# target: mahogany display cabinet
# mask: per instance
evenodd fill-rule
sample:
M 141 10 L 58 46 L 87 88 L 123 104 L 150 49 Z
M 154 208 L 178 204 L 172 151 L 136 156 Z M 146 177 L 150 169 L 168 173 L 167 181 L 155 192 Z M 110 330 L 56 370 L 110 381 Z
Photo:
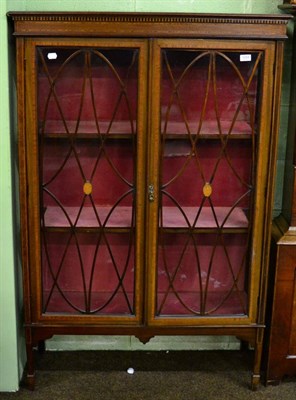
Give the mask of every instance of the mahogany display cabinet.
M 23 272 L 28 385 L 35 387 L 32 347 L 56 334 L 98 334 L 134 335 L 144 343 L 156 335 L 235 335 L 255 348 L 252 387 L 258 386 L 263 339 L 271 221 L 284 40 L 289 16 L 277 15 L 44 13 L 9 13 L 14 25 L 17 53 L 18 120 Z

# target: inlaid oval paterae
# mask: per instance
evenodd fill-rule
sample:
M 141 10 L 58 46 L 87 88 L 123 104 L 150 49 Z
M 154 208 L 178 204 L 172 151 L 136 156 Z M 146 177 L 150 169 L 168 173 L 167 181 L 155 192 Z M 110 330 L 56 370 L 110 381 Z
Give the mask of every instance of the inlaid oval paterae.
M 206 197 L 210 197 L 212 193 L 212 188 L 211 184 L 207 182 L 203 187 L 203 195 Z

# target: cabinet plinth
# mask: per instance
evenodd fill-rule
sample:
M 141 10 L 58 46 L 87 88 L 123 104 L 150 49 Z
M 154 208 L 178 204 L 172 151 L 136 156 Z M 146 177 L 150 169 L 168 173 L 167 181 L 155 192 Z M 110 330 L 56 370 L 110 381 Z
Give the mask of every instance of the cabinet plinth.
M 257 386 L 260 374 L 271 213 L 277 139 L 283 45 L 288 17 L 270 16 L 148 14 L 10 13 L 14 21 L 17 46 L 19 141 L 23 269 L 28 361 L 28 383 L 34 386 L 33 346 L 55 334 L 133 334 L 145 343 L 152 336 L 164 334 L 231 334 L 249 342 L 256 348 L 252 385 Z

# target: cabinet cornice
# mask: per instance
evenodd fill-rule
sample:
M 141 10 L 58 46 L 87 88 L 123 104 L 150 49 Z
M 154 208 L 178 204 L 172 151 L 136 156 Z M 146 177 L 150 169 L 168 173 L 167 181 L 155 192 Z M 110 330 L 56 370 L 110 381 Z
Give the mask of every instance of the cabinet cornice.
M 148 36 L 176 37 L 182 35 L 182 37 L 224 37 L 263 38 L 281 39 L 286 38 L 286 25 L 292 17 L 288 15 L 274 14 L 261 15 L 253 14 L 184 14 L 172 13 L 168 14 L 154 13 L 67 13 L 56 12 L 48 13 L 41 12 L 37 13 L 27 12 L 12 12 L 7 14 L 15 21 L 15 36 L 46 36 L 49 32 L 51 36 L 71 36 L 75 35 L 86 36 L 92 35 L 97 36 L 106 35 L 122 37 L 127 36 L 150 37 Z M 81 30 L 80 23 L 85 24 Z M 241 29 L 242 23 L 246 28 Z M 56 29 L 51 29 L 54 24 Z

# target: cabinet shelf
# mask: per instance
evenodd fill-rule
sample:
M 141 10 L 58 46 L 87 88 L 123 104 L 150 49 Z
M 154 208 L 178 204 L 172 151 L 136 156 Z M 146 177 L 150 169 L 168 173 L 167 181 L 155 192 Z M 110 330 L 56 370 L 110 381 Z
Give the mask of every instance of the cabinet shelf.
M 246 231 L 248 227 L 248 220 L 243 210 L 237 207 L 232 210 L 231 207 L 215 207 L 214 211 L 209 207 L 203 207 L 197 219 L 195 224 L 194 224 L 198 211 L 198 209 L 194 207 L 183 207 L 182 209 L 187 218 L 188 222 L 180 211 L 172 207 L 163 207 L 163 220 L 162 227 L 166 230 L 170 231 L 178 229 L 191 229 L 205 232 L 209 231 L 213 232 L 222 229 L 235 231 L 240 230 Z
M 187 233 L 189 229 L 206 232 L 221 229 L 237 232 L 241 230 L 245 232 L 248 228 L 248 221 L 244 211 L 240 208 L 235 208 L 231 211 L 231 207 L 217 207 L 214 209 L 217 221 L 215 219 L 212 209 L 208 207 L 203 207 L 195 225 L 193 226 L 197 211 L 197 207 L 183 207 L 182 209 L 186 217 L 177 209 L 172 207 L 163 207 L 163 215 L 161 227 L 169 232 L 176 232 L 176 230 L 185 230 Z M 101 222 L 101 227 L 98 222 L 92 207 L 84 207 L 76 224 L 74 225 L 76 219 L 79 211 L 79 207 L 64 207 L 65 213 L 60 207 L 47 207 L 44 216 L 45 229 L 67 230 L 72 228 L 83 230 L 98 230 L 102 228 L 107 229 L 131 229 L 132 207 L 116 207 L 110 215 L 107 221 L 106 220 L 111 207 L 104 206 L 96 208 Z
M 80 138 L 98 138 L 99 136 L 97 126 L 94 121 L 81 120 L 77 129 L 77 121 L 73 120 L 66 120 L 65 123 L 60 120 L 46 120 L 44 130 L 43 136 L 50 138 L 50 137 L 57 138 L 57 137 L 64 138 L 72 137 L 74 136 Z M 113 121 L 110 127 L 110 121 L 99 121 L 98 124 L 100 130 L 100 134 L 102 135 L 126 137 L 130 137 L 135 134 L 136 130 L 135 129 L 136 125 L 135 121 L 123 120 L 119 121 Z M 39 132 L 41 133 L 43 129 L 41 127 L 41 122 L 40 124 Z M 65 125 L 67 128 L 66 130 Z
M 164 136 L 170 138 L 183 138 L 188 135 L 188 129 L 191 135 L 195 137 L 197 136 L 200 121 L 192 122 L 188 122 L 187 128 L 185 122 L 169 121 L 166 126 L 162 121 L 161 131 Z M 227 136 L 232 139 L 250 139 L 255 132 L 256 131 L 252 132 L 252 128 L 247 121 L 237 121 L 235 122 L 230 134 L 228 135 L 232 122 L 231 120 L 219 120 L 222 136 Z M 204 120 L 200 129 L 199 136 L 203 138 L 210 139 L 215 139 L 220 138 L 219 129 L 217 120 Z
M 79 139 L 96 139 L 100 136 L 110 139 L 129 139 L 136 134 L 136 121 L 130 121 L 126 120 L 118 121 L 114 121 L 109 129 L 110 121 L 99 122 L 100 135 L 99 136 L 97 126 L 94 121 L 81 121 L 76 133 L 77 121 L 65 121 L 65 125 L 62 121 L 48 120 L 46 123 L 43 136 L 47 138 L 54 138 L 69 139 L 69 137 Z M 244 121 L 236 122 L 230 134 L 228 134 L 231 125 L 231 121 L 220 120 L 222 136 L 231 139 L 252 139 L 252 130 L 250 125 Z M 198 123 L 192 122 L 188 124 L 189 131 L 192 138 L 199 137 L 205 139 L 221 139 L 218 128 L 217 121 L 204 121 L 199 134 L 197 136 Z M 162 134 L 167 139 L 178 139 L 183 140 L 188 138 L 188 132 L 184 122 L 174 122 L 169 123 L 166 129 L 163 121 L 162 124 Z M 39 131 L 41 134 L 42 130 L 40 127 Z M 65 128 L 66 124 L 68 133 Z
M 97 211 L 101 224 L 101 228 L 93 208 L 91 207 L 84 207 L 76 224 L 75 221 L 79 212 L 79 207 L 65 207 L 64 211 L 59 207 L 47 207 L 44 214 L 44 222 L 46 230 L 55 228 L 59 229 L 86 229 L 97 230 L 102 228 L 113 228 L 115 229 L 122 228 L 126 229 L 131 227 L 132 213 L 132 207 L 116 207 L 106 222 L 106 219 L 112 207 L 103 206 L 105 207 L 98 207 Z
M 162 316 L 173 317 L 179 315 L 185 315 L 189 316 L 191 315 L 210 316 L 213 314 L 216 316 L 235 314 L 238 316 L 245 316 L 247 312 L 246 308 L 247 300 L 247 294 L 244 290 L 236 291 L 232 291 L 230 287 L 229 290 L 211 291 L 207 290 L 205 298 L 205 293 L 203 292 L 204 301 L 202 307 L 200 300 L 201 292 L 183 291 L 178 291 L 178 297 L 182 299 L 182 305 L 180 302 L 174 293 L 175 292 L 171 292 L 167 295 L 161 292 L 159 295 L 159 304 L 161 304 L 163 299 L 166 296 L 165 303 L 162 305 L 161 310 L 158 310 L 158 317 L 164 317 Z
M 180 315 L 188 316 L 196 314 L 197 315 L 211 316 L 214 309 L 218 315 L 231 315 L 234 313 L 238 316 L 246 316 L 246 309 L 247 295 L 245 291 L 235 292 L 222 291 L 218 292 L 207 291 L 205 310 L 199 310 L 199 301 L 201 293 L 197 292 L 180 291 L 179 294 L 185 304 L 182 306 L 174 294 L 170 293 L 167 297 L 165 304 L 158 316 L 171 318 Z M 92 304 L 88 312 L 85 303 L 85 293 L 82 291 L 67 291 L 60 288 L 61 292 L 55 289 L 50 297 L 46 310 L 43 311 L 47 313 L 57 314 L 54 310 L 60 309 L 59 313 L 95 314 L 97 309 L 103 308 L 100 312 L 106 315 L 123 314 L 131 315 L 127 302 L 127 297 L 131 306 L 133 297 L 132 292 L 126 292 L 126 298 L 122 292 L 118 292 L 110 303 L 107 302 L 115 294 L 111 291 L 102 291 L 98 292 L 94 291 L 91 294 Z M 44 291 L 44 295 L 45 303 L 51 291 Z M 160 301 L 165 294 L 160 292 Z
M 133 139 L 134 135 L 130 134 L 120 133 L 110 133 L 108 134 L 102 133 L 99 135 L 94 133 L 90 133 L 86 132 L 87 133 L 80 133 L 76 134 L 72 133 L 66 134 L 68 133 L 45 133 L 43 137 L 46 141 L 57 140 L 62 140 L 67 141 L 70 139 L 77 141 L 89 140 L 90 141 L 97 141 L 101 139 L 106 140 L 106 139 L 111 140 L 129 140 Z
M 64 313 L 71 314 L 96 314 L 96 312 L 107 315 L 133 315 L 132 309 L 133 305 L 133 292 L 126 292 L 125 296 L 122 291 L 118 291 L 115 295 L 113 291 L 99 291 L 101 292 L 93 291 L 91 293 L 91 305 L 89 308 L 85 303 L 85 293 L 82 291 L 75 291 L 63 290 L 60 287 L 60 291 L 55 289 L 50 295 L 50 291 L 44 291 L 44 300 L 45 304 L 49 296 L 50 298 L 45 310 L 42 311 L 47 314 L 49 313 L 54 315 L 57 314 L 56 310 L 59 309 L 58 315 Z

